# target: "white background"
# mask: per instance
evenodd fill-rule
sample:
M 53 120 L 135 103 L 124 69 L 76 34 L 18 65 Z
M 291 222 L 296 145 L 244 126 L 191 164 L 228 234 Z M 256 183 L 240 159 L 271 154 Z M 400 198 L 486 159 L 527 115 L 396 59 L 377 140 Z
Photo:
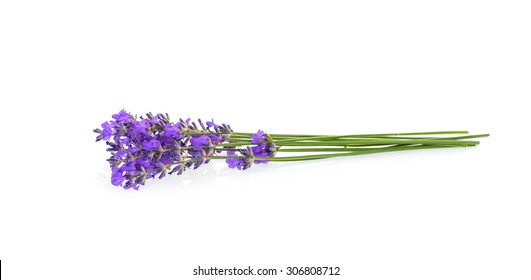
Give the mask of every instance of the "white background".
M 1 117 L 0 258 L 5 279 L 254 279 L 243 277 L 198 277 L 191 274 L 196 266 L 284 268 L 288 266 L 341 266 L 341 275 L 329 279 L 531 279 L 531 210 L 529 104 L 525 99 L 531 91 L 531 9 L 527 1 L 277 1 L 1 1 L 0 6 L 0 71 Z M 104 143 L 95 143 L 92 130 L 122 108 L 134 113 L 167 112 L 174 117 L 210 118 L 231 124 L 237 131 L 330 134 L 454 130 L 493 134 L 477 148 L 396 153 L 301 163 L 268 164 L 243 172 L 227 168 L 219 161 L 187 174 L 154 181 L 139 191 L 123 190 L 111 185 Z M 255 279 L 293 279 L 281 276 Z

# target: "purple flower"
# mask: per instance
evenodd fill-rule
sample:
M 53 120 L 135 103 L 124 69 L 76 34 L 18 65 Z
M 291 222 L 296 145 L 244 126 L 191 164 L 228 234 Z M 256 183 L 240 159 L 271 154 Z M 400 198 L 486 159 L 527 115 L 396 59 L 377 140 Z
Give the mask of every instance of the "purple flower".
M 117 158 L 122 159 L 124 159 L 125 155 L 126 157 L 126 152 L 123 150 L 118 151 L 116 154 L 115 154 Z
M 175 125 L 170 124 L 166 124 L 164 127 L 164 137 L 169 138 L 180 139 L 180 132 L 179 127 L 176 123 Z
M 116 186 L 121 186 L 125 178 L 123 176 L 123 172 L 118 168 L 112 170 L 111 181 L 112 184 Z
M 144 120 L 139 121 L 141 122 L 132 122 L 132 128 L 133 132 L 144 134 L 146 134 L 149 127 L 150 126 L 148 121 Z
M 131 154 L 133 154 L 138 153 L 136 152 L 143 150 L 139 147 L 129 147 L 128 150 Z
M 187 128 L 190 127 L 190 120 L 192 119 L 188 118 L 187 117 L 186 121 L 182 119 L 179 119 L 179 121 L 176 125 L 179 127 Z
M 126 189 L 130 188 L 137 189 L 149 179 L 157 177 L 162 178 L 168 174 L 176 173 L 179 175 L 189 168 L 197 168 L 203 164 L 207 164 L 215 151 L 215 147 L 228 139 L 232 131 L 227 124 L 218 125 L 208 122 L 207 126 L 199 122 L 200 126 L 188 119 L 172 124 L 167 114 L 159 114 L 155 115 L 148 113 L 145 118 L 141 116 L 139 121 L 135 121 L 131 115 L 122 109 L 118 114 L 111 115 L 114 120 L 106 122 L 101 125 L 102 129 L 93 129 L 97 134 L 96 141 L 105 139 L 108 146 L 107 150 L 111 153 L 111 157 L 107 160 L 111 168 L 111 183 Z M 244 158 L 239 169 L 244 169 L 248 165 Z
M 207 137 L 209 137 L 211 141 L 212 139 L 213 144 L 216 145 L 220 144 L 220 143 L 225 140 L 221 137 L 215 134 L 211 134 Z
M 256 146 L 251 147 L 252 150 L 254 155 L 257 157 L 267 157 L 269 156 L 267 151 L 266 150 L 266 143 L 264 142 Z
M 219 125 L 215 124 L 213 118 L 212 121 L 207 121 L 206 124 L 208 128 L 215 128 L 215 129 L 220 127 Z
M 127 163 L 121 166 L 121 171 L 134 171 L 136 170 L 136 166 L 135 162 L 131 162 Z
M 226 162 L 230 168 L 236 168 L 240 170 L 244 170 L 251 167 L 252 163 L 260 164 L 269 162 L 268 160 L 260 159 L 255 158 L 264 158 L 273 157 L 277 150 L 275 142 L 272 141 L 268 134 L 264 133 L 261 129 L 255 134 L 250 136 L 252 143 L 257 144 L 253 146 L 249 146 L 245 149 L 240 149 L 236 151 L 231 150 L 227 152 L 227 156 L 232 157 L 240 156 L 237 158 L 230 158 L 226 160 Z
M 155 140 L 151 140 L 147 141 L 143 141 L 142 144 L 143 148 L 149 151 L 157 149 L 161 146 L 160 145 L 159 141 Z
M 210 138 L 206 135 L 202 135 L 198 136 L 193 136 L 190 140 L 191 145 L 197 148 L 201 148 L 203 146 L 209 146 L 210 144 Z
M 120 144 L 126 146 L 130 145 L 131 141 L 131 139 L 126 137 L 120 138 L 122 137 L 115 137 L 115 141 Z
M 243 164 L 243 159 L 237 158 L 228 158 L 230 159 L 226 159 L 226 163 L 228 164 L 229 168 L 236 168 L 241 169 L 241 165 Z M 235 151 L 230 150 L 228 151 L 227 152 L 227 156 L 232 157 L 236 157 L 238 156 Z
M 239 155 L 234 151 L 231 150 L 227 151 L 227 156 L 231 157 L 235 157 L 233 158 L 226 159 L 226 162 L 229 166 L 229 168 L 236 168 L 239 170 L 245 170 L 251 167 L 254 161 L 255 161 L 253 153 L 251 147 L 246 147 L 246 149 L 238 149 Z
M 101 126 L 103 129 L 101 133 L 101 135 L 103 138 L 103 140 L 109 140 L 113 133 L 113 131 L 111 125 L 110 126 L 109 122 L 105 122 L 101 124 Z
M 276 152 L 276 146 L 275 142 L 271 141 L 269 135 L 260 130 L 255 134 L 250 136 L 253 143 L 258 144 L 250 148 L 252 151 L 255 157 L 265 158 L 274 156 Z M 268 160 L 255 160 L 254 163 L 259 164 L 268 162 Z
M 260 130 L 257 130 L 259 131 L 255 134 L 250 136 L 251 140 L 252 138 L 252 143 L 256 144 L 257 143 L 258 143 L 263 140 L 265 140 L 264 137 L 264 131 Z
M 146 172 L 150 172 L 154 168 L 155 162 L 153 162 L 146 157 L 142 157 L 136 161 L 137 165 L 138 166 L 143 168 Z
M 161 114 L 158 114 L 156 115 L 147 121 L 151 124 L 156 124 L 159 120 L 159 115 Z
M 132 118 L 132 116 L 123 109 L 117 114 L 112 115 L 113 118 L 118 122 L 127 122 L 131 120 Z
M 174 159 L 170 155 L 166 153 L 167 154 L 162 155 L 159 161 L 164 165 L 170 164 L 174 163 Z

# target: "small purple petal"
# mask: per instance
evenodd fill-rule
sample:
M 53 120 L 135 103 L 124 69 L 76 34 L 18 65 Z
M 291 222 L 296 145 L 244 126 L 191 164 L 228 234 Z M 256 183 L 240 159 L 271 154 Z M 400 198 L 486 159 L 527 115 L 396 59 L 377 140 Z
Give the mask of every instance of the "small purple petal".
M 165 126 L 164 137 L 169 138 L 173 138 L 180 139 L 180 132 L 177 125 L 166 124 Z
M 220 127 L 219 125 L 215 124 L 213 118 L 212 121 L 207 121 L 206 123 L 207 127 L 211 128 L 210 127 L 216 128 Z
M 120 151 L 119 151 L 115 154 L 117 158 L 121 159 L 125 159 L 124 158 L 126 154 L 126 152 L 122 150 Z
M 103 129 L 101 133 L 101 137 L 102 136 L 104 140 L 109 140 L 112 135 L 113 135 L 113 131 L 111 125 L 107 122 L 103 123 L 102 122 L 101 126 Z
M 208 136 L 204 135 L 199 135 L 201 136 L 195 136 L 190 139 L 190 143 L 193 144 L 191 145 L 197 148 L 201 148 L 203 146 L 209 146 L 210 142 L 210 138 Z
M 142 122 L 133 122 L 132 124 L 133 132 L 144 134 L 147 132 L 146 128 L 140 123 Z
M 160 146 L 160 144 L 158 140 L 151 140 L 147 141 L 143 141 L 142 144 L 143 148 L 150 151 L 153 150 L 158 149 Z
M 132 118 L 132 117 L 129 113 L 125 112 L 126 111 L 122 109 L 118 114 L 115 114 L 111 116 L 118 122 L 127 122 L 131 120 Z
M 260 130 L 255 134 L 250 136 L 251 140 L 252 138 L 252 143 L 256 143 L 255 144 L 260 142 L 260 141 L 264 140 L 264 131 Z
M 217 145 L 222 142 L 222 138 L 217 135 L 213 134 L 212 134 L 210 135 L 209 136 L 209 137 L 212 141 L 214 144 L 215 145 Z
M 123 171 L 135 171 L 136 169 L 136 167 L 134 162 L 130 162 L 130 163 L 125 164 L 120 167 L 120 170 Z
M 120 169 L 117 168 L 112 170 L 111 181 L 112 184 L 116 186 L 121 186 L 124 180 L 123 173 Z

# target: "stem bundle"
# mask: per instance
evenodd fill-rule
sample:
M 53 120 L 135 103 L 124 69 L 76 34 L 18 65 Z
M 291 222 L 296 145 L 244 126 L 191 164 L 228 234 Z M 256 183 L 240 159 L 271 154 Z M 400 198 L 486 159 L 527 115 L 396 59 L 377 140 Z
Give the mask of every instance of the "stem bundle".
M 269 134 L 271 140 L 276 144 L 278 153 L 304 153 L 304 155 L 266 157 L 255 157 L 256 160 L 263 160 L 284 162 L 289 161 L 297 161 L 323 159 L 337 157 L 364 155 L 388 152 L 428 149 L 462 147 L 472 147 L 478 145 L 479 141 L 466 140 L 487 137 L 489 134 L 468 135 L 468 131 L 437 131 L 432 132 L 393 133 L 377 134 L 332 135 L 287 134 Z M 232 150 L 240 146 L 251 145 L 253 144 L 249 137 L 254 133 L 233 132 L 226 143 L 217 150 Z M 213 156 L 212 159 L 229 159 L 236 157 L 222 156 Z M 461 136 L 448 137 L 448 135 L 455 135 L 460 134 Z

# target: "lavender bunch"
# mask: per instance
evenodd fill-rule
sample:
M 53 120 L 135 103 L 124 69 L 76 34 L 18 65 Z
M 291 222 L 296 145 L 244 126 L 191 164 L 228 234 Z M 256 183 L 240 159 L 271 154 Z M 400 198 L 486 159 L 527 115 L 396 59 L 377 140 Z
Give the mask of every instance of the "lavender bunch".
M 147 114 L 138 118 L 123 110 L 112 116 L 113 120 L 104 122 L 101 127 L 93 130 L 97 134 L 96 141 L 104 140 L 108 146 L 107 150 L 111 155 L 108 161 L 112 170 L 111 181 L 113 185 L 136 189 L 141 185 L 145 184 L 146 180 L 157 177 L 161 179 L 168 174 L 181 174 L 186 170 L 191 168 L 196 169 L 207 163 L 217 154 L 222 153 L 223 143 L 226 143 L 233 131 L 229 125 L 223 124 L 219 125 L 210 120 L 204 123 L 200 120 L 196 123 L 181 119 L 175 123 L 171 122 L 168 114 Z M 267 160 L 253 160 L 254 154 L 263 157 L 273 156 L 268 151 L 272 151 L 270 141 L 263 141 L 268 137 L 262 131 L 252 137 L 255 144 L 242 149 L 238 147 L 224 147 L 226 153 L 230 158 L 225 159 L 231 168 L 248 169 L 253 163 L 266 163 Z
M 467 134 L 467 131 L 451 131 L 379 134 L 333 135 L 268 134 L 259 129 L 257 133 L 234 132 L 228 124 L 217 125 L 213 120 L 204 123 L 199 119 L 197 123 L 181 119 L 172 123 L 168 114 L 148 114 L 138 117 L 123 110 L 112 116 L 113 120 L 104 122 L 101 127 L 93 130 L 97 134 L 96 141 L 104 140 L 108 146 L 107 150 L 111 155 L 107 160 L 111 168 L 111 184 L 125 188 L 137 189 L 149 179 L 157 178 L 161 179 L 168 175 L 175 174 L 180 175 L 188 169 L 196 169 L 214 159 L 225 160 L 229 167 L 240 170 L 246 170 L 254 164 L 262 164 L 271 161 L 300 161 L 408 150 L 476 146 L 480 142 L 466 139 L 485 137 L 489 134 L 459 136 L 455 137 L 433 137 L 433 135 L 460 134 Z M 303 153 L 303 155 L 276 157 L 277 152 L 296 153 Z

